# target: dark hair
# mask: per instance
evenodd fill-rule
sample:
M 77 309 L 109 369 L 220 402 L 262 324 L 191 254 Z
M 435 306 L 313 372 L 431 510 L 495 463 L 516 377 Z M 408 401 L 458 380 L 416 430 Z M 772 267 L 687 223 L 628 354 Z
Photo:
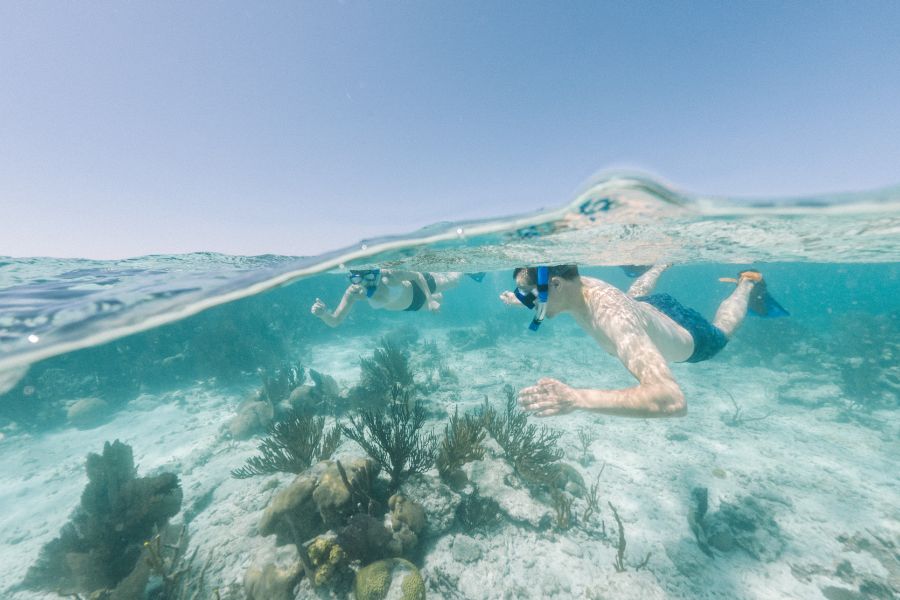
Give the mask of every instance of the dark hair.
M 577 265 L 559 265 L 549 267 L 549 273 L 550 277 L 558 276 L 565 280 L 573 280 L 580 276 Z M 528 267 L 530 268 L 519 267 L 514 270 L 513 274 L 514 280 L 523 270 L 526 274 L 526 279 L 529 284 L 537 284 L 537 267 Z

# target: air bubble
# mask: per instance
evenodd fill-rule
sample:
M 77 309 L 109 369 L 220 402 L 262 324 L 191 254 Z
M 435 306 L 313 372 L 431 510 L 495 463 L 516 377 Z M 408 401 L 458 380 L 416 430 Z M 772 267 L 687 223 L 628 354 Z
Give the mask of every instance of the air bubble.
M 28 341 L 33 344 L 37 343 L 40 339 L 39 336 L 35 335 L 36 334 L 32 334 L 27 337 Z

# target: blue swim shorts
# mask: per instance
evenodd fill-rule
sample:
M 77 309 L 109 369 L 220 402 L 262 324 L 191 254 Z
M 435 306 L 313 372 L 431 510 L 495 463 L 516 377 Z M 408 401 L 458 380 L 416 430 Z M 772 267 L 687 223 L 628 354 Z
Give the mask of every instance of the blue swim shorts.
M 669 294 L 653 294 L 653 295 L 637 297 L 636 300 L 648 303 L 683 327 L 692 335 L 694 342 L 694 351 L 686 362 L 699 362 L 707 360 L 719 353 L 726 346 L 728 339 L 722 331 L 703 317 L 699 312 L 684 306 Z

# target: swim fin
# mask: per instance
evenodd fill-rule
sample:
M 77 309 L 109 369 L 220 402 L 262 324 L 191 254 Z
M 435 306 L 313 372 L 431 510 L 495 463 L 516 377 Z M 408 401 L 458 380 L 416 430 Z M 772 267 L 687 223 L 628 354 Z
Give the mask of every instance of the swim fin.
M 622 265 L 620 267 L 629 278 L 636 278 L 643 274 L 653 267 L 651 265 Z
M 467 273 L 467 277 L 468 276 L 475 281 L 481 283 L 484 278 L 486 274 L 485 272 L 478 272 L 476 273 Z
M 790 316 L 789 312 L 785 309 L 768 293 L 766 284 L 764 280 L 759 280 L 755 284 L 750 294 L 748 304 L 748 310 L 758 316 L 770 318 L 783 317 Z

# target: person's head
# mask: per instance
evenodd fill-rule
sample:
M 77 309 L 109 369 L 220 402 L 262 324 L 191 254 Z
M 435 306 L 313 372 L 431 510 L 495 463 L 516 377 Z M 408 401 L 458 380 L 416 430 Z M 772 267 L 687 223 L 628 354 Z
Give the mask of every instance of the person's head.
M 361 285 L 365 287 L 368 297 L 371 297 L 378 285 L 380 277 L 380 270 L 378 269 L 355 270 L 351 269 L 348 275 L 349 280 L 352 284 Z
M 540 279 L 545 276 L 547 280 L 547 294 L 544 316 L 551 318 L 568 308 L 570 292 L 580 285 L 580 275 L 576 265 L 557 265 L 559 266 L 519 268 L 515 269 L 513 275 L 516 282 L 517 296 L 526 306 L 532 307 L 538 299 Z

